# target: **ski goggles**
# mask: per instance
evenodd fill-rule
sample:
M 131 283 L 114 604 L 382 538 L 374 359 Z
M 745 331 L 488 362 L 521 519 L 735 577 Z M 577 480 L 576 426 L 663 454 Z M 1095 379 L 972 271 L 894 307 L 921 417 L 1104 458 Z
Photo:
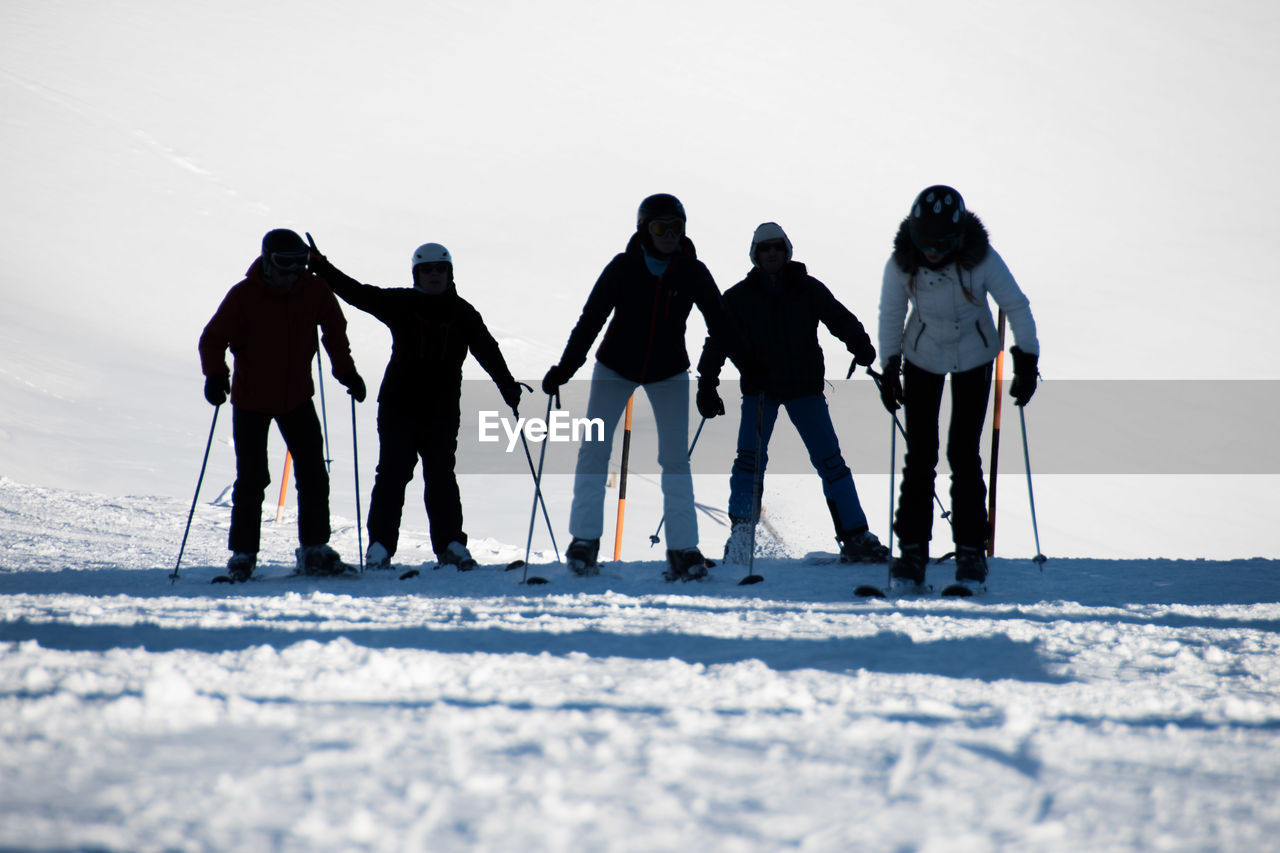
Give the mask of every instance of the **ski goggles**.
M 269 255 L 269 262 L 277 269 L 287 272 L 294 272 L 304 270 L 308 264 L 309 252 L 274 252 Z
M 962 243 L 962 235 L 957 234 L 934 238 L 927 238 L 912 230 L 911 235 L 912 242 L 922 252 L 929 252 L 944 255 L 953 251 Z
M 450 271 L 451 267 L 451 263 L 447 261 L 439 261 L 435 262 L 425 262 L 417 264 L 414 268 L 416 270 L 420 269 L 427 273 L 446 273 Z
M 650 234 L 657 237 L 661 237 L 668 234 L 675 236 L 682 236 L 684 233 L 685 224 L 684 220 L 676 219 L 674 220 L 668 219 L 666 220 L 654 220 L 649 223 L 648 229 Z

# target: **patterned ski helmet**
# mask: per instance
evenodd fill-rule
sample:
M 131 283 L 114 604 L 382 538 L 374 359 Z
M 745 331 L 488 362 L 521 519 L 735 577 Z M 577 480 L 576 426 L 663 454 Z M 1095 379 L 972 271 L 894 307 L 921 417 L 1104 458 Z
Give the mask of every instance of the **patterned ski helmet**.
M 908 226 L 913 242 L 921 249 L 950 244 L 958 245 L 964 229 L 963 223 L 966 210 L 963 199 L 957 191 L 945 185 L 934 185 L 922 191 L 914 201 L 908 219 Z

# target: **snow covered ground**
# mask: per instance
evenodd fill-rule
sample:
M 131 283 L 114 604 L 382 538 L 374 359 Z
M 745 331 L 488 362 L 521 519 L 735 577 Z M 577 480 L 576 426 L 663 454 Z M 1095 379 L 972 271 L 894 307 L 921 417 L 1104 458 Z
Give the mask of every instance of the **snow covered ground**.
M 866 3 L 689 0 L 623 7 L 603 2 L 223 0 L 216 4 L 4 2 L 0 13 L 0 232 L 0 848 L 135 850 L 1280 850 L 1280 465 L 1266 442 L 1276 381 L 1274 239 L 1280 19 L 1270 0 Z M 262 582 L 211 586 L 225 561 L 230 417 L 219 420 L 179 580 L 170 582 L 210 424 L 194 347 L 201 328 L 273 226 L 311 231 L 335 262 L 366 282 L 406 286 L 413 246 L 438 239 L 455 254 L 460 291 L 480 309 L 518 377 L 535 382 L 558 356 L 592 280 L 627 239 L 640 198 L 674 191 L 689 209 L 691 235 L 722 288 L 746 273 L 749 236 L 759 221 L 782 222 L 802 259 L 870 327 L 891 235 L 916 190 L 938 180 L 960 187 L 1033 301 L 1046 383 L 1027 410 L 1045 568 L 1037 570 L 1016 422 L 1006 410 L 993 593 L 980 601 L 854 602 L 850 590 L 884 571 L 804 562 L 833 544 L 818 486 L 800 465 L 768 477 L 760 585 L 743 587 L 721 566 L 703 583 L 668 586 L 649 538 L 661 515 L 640 402 L 622 560 L 591 581 L 567 578 L 539 521 L 529 587 L 504 564 L 524 555 L 531 494 L 528 475 L 466 473 L 461 485 L 478 571 L 434 572 L 417 484 L 409 489 L 400 558 L 421 572 L 318 581 L 282 579 L 295 538 L 293 507 L 264 529 Z M 365 510 L 377 451 L 371 403 L 357 411 L 329 384 L 335 546 L 350 560 L 358 553 L 353 451 L 358 445 Z M 831 398 L 850 457 L 876 442 L 856 481 L 875 532 L 887 536 L 887 421 L 847 404 L 867 378 L 844 382 L 844 348 L 825 337 Z M 722 540 L 729 447 L 716 421 L 697 452 L 702 545 L 712 554 Z M 354 357 L 372 387 L 386 362 L 390 338 L 374 319 L 348 310 Z M 1058 380 L 1121 382 L 1114 404 L 1062 416 Z M 1063 463 L 1065 445 L 1143 449 L 1140 472 Z M 568 475 L 556 472 L 545 489 L 560 548 L 567 544 Z M 1166 384 L 1159 411 L 1139 402 L 1137 380 Z
M 1028 559 L 994 559 L 995 592 L 980 601 L 853 602 L 853 583 L 883 578 L 883 567 L 812 566 L 776 547 L 756 564 L 766 581 L 745 587 L 719 566 L 705 582 L 668 586 L 653 558 L 610 564 L 598 580 L 570 579 L 547 551 L 532 568 L 548 585 L 520 586 L 521 573 L 502 570 L 522 549 L 489 539 L 474 543 L 484 565 L 474 572 L 370 573 L 359 579 L 277 579 L 293 539 L 293 522 L 268 526 L 263 553 L 279 555 L 262 581 L 234 587 L 207 583 L 222 567 L 227 508 L 200 506 L 179 582 L 168 578 L 187 508 L 178 499 L 104 497 L 0 482 L 0 767 L 0 846 L 112 849 L 450 850 L 1265 850 L 1280 836 L 1280 569 L 1275 561 L 1050 560 L 1042 574 Z M 339 518 L 335 544 L 347 554 L 356 547 L 353 522 Z M 944 564 L 930 569 L 935 584 L 950 576 Z

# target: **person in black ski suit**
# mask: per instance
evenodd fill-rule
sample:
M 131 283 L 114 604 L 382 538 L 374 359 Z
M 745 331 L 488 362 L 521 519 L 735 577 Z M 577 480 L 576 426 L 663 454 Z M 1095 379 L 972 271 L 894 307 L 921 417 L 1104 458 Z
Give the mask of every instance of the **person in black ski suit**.
M 990 242 L 986 229 L 955 189 L 938 184 L 921 191 L 895 235 L 893 252 L 884 269 L 879 314 L 880 359 L 885 372 L 880 387 L 883 404 L 891 413 L 905 406 L 907 449 L 894 529 L 900 541 L 900 553 L 891 566 L 891 586 L 904 592 L 923 589 L 932 524 L 932 505 L 939 448 L 939 411 L 946 375 L 951 375 L 952 411 L 946 450 L 952 476 L 951 493 L 957 581 L 976 587 L 986 582 L 987 570 L 985 552 L 990 533 L 979 444 L 991 386 L 993 363 L 1001 345 L 987 298 L 989 293 L 1006 315 L 1014 334 L 1012 398 L 1019 407 L 1028 403 L 1036 387 L 1039 346 L 1029 301 Z
M 460 493 L 455 472 L 463 362 L 470 351 L 497 385 L 503 400 L 513 411 L 517 409 L 522 390 L 508 369 L 498 345 L 475 308 L 457 294 L 450 252 L 439 243 L 427 243 L 415 250 L 412 260 L 413 288 L 383 288 L 360 283 L 336 268 L 312 243 L 312 267 L 343 300 L 387 324 L 392 334 L 392 351 L 379 392 L 378 429 L 380 448 L 367 525 L 370 540 L 365 561 L 369 569 L 388 568 L 397 548 L 405 491 L 420 456 L 423 468 L 424 498 L 436 560 L 465 571 L 476 564 L 467 548 Z
M 295 553 L 297 570 L 305 574 L 340 574 L 350 569 L 330 545 L 329 485 L 320 425 L 312 400 L 314 388 L 310 366 L 317 353 L 317 327 L 331 361 L 333 374 L 357 401 L 364 401 L 366 389 L 351 357 L 344 315 L 328 286 L 308 270 L 308 248 L 297 232 L 277 228 L 264 235 L 260 255 L 250 266 L 243 280 L 229 291 L 198 341 L 207 401 L 218 407 L 231 395 L 236 472 L 228 545 L 232 553 L 226 573 L 233 582 L 249 580 L 256 565 L 260 541 L 261 512 L 265 489 L 270 482 L 267 449 L 270 426 L 275 422 L 293 458 L 298 502 L 298 548 Z M 225 356 L 229 348 L 234 358 L 234 376 L 225 364 Z
M 558 363 L 547 371 L 542 388 L 553 397 L 586 360 L 588 351 L 608 319 L 609 324 L 596 356 L 586 417 L 604 421 L 604 441 L 585 441 L 579 446 L 569 527 L 572 539 L 566 554 L 570 570 L 579 575 L 596 575 L 609 459 L 614 432 L 627 402 L 636 388 L 643 386 L 653 408 L 659 440 L 658 451 L 668 544 L 667 580 L 699 578 L 706 575 L 706 562 L 699 549 L 693 488 L 687 452 L 689 404 L 688 358 L 685 341 L 687 316 L 696 304 L 713 336 L 733 336 L 714 280 L 685 234 L 686 216 L 680 200 L 669 194 L 655 194 L 644 199 L 637 212 L 637 226 L 625 249 L 606 266 L 593 288 Z M 730 344 L 725 347 L 735 356 L 739 348 Z
M 869 529 L 849 467 L 844 461 L 823 392 L 824 361 L 816 330 L 820 322 L 844 343 L 858 365 L 872 365 L 876 352 L 860 321 L 817 279 L 808 274 L 805 264 L 792 260 L 793 244 L 779 225 L 767 221 L 754 230 L 750 251 L 753 267 L 744 280 L 724 292 L 725 307 L 751 355 L 769 369 L 762 382 L 749 377 L 741 378 L 741 414 L 736 456 L 730 479 L 729 513 L 732 527 L 725 551 L 725 562 L 747 565 L 760 512 L 758 483 L 762 488 L 768 445 L 781 406 L 786 408 L 820 476 L 844 562 L 874 562 L 886 560 L 889 551 Z M 725 353 L 709 336 L 698 364 L 697 408 L 703 417 L 710 418 L 726 413 L 717 388 Z

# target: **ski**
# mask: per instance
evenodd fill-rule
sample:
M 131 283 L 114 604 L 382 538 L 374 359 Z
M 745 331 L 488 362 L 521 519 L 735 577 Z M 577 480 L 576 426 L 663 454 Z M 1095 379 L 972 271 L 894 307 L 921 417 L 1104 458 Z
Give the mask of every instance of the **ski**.
M 913 584 L 909 582 L 898 584 L 892 584 L 887 587 L 882 587 L 872 584 L 862 584 L 854 588 L 853 595 L 857 598 L 865 599 L 870 598 L 890 599 L 919 597 L 930 593 L 934 587 L 927 584 Z
M 958 580 L 942 588 L 940 595 L 943 597 L 956 598 L 980 596 L 985 594 L 987 590 L 985 583 L 974 581 L 962 581 Z

